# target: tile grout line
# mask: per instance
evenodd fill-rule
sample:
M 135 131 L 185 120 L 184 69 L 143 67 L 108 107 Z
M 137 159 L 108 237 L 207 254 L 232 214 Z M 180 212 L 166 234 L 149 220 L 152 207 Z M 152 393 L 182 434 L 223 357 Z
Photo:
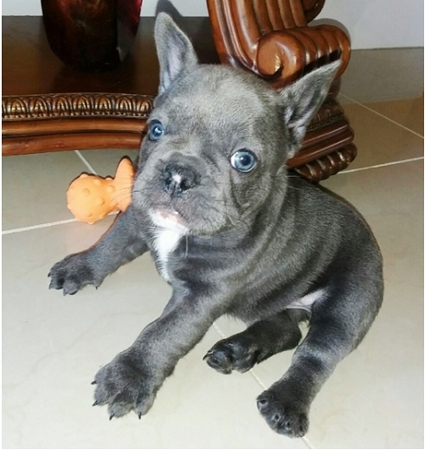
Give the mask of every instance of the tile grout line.
M 93 174 L 98 175 L 97 173 L 87 160 L 84 157 L 80 152 L 79 150 L 75 150 L 75 152 L 77 155 L 86 166 Z
M 422 139 L 424 139 L 424 136 L 399 123 L 396 121 L 376 111 L 362 103 L 344 94 L 339 94 L 343 97 L 362 107 L 375 114 L 383 118 L 400 127 L 408 131 Z
M 41 224 L 25 227 L 8 230 L 2 231 L 2 235 L 6 235 L 11 234 L 28 231 L 46 228 L 54 226 L 62 225 L 70 223 L 78 222 L 82 222 L 77 219 L 73 218 L 74 219 L 67 219 L 60 221 L 53 222 Z M 105 217 L 111 216 L 115 216 L 120 212 L 116 211 L 114 211 L 110 213 Z
M 301 439 L 309 449 L 315 449 L 315 448 L 309 439 L 305 436 L 304 435 Z
M 32 226 L 24 227 L 8 230 L 2 231 L 2 235 L 6 235 L 18 233 L 22 232 L 35 230 L 61 225 L 70 223 L 77 222 L 77 219 L 73 218 L 75 219 L 70 219 L 59 221 L 42 224 Z M 83 163 L 93 174 L 97 175 L 97 173 L 87 160 L 84 157 L 78 149 L 74 151 Z
M 213 326 L 216 331 L 223 339 L 227 338 L 227 337 L 224 333 L 219 327 L 216 323 L 215 321 L 213 324 Z
M 387 163 L 380 164 L 366 167 L 354 169 L 344 170 L 337 173 L 336 175 L 342 175 L 355 172 L 362 171 L 379 168 L 391 166 L 406 163 L 412 162 L 419 161 L 424 159 L 424 156 L 420 156 L 422 157 L 417 157 L 399 161 L 395 161 Z
M 76 222 L 77 222 L 77 219 L 73 218 L 75 219 L 70 219 L 54 222 L 25 227 L 8 230 L 2 231 L 2 235 L 7 235 L 22 232 L 40 229 L 60 225 Z

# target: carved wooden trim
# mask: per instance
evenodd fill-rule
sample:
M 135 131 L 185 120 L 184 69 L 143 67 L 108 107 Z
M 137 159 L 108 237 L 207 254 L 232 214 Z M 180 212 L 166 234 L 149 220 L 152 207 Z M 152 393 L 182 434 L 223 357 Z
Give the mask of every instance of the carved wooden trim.
M 331 101 L 324 103 L 313 117 L 310 123 L 307 128 L 308 131 L 311 131 L 320 128 L 325 125 L 333 122 L 342 120 L 344 117 L 344 112 L 342 108 L 338 102 L 332 99 Z
M 355 158 L 357 154 L 357 149 L 354 144 L 350 144 L 345 147 L 337 150 L 323 157 L 301 166 L 292 168 L 291 169 L 310 181 L 315 183 L 328 178 L 346 168 Z
M 154 97 L 142 95 L 130 94 L 92 93 L 80 93 L 76 94 L 68 93 L 62 94 L 53 94 L 18 96 L 7 96 L 2 98 L 2 117 L 4 121 L 68 118 L 121 117 L 135 118 L 146 120 L 149 116 L 153 108 L 153 103 Z

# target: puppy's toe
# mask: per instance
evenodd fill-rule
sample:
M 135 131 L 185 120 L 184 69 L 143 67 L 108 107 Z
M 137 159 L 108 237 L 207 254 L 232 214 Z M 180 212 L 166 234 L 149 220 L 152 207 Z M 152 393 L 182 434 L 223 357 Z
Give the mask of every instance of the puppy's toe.
M 132 397 L 130 392 L 125 391 L 113 397 L 115 398 L 109 402 L 108 407 L 108 411 L 110 419 L 114 417 L 118 418 L 123 416 L 127 414 L 134 409 L 135 403 Z
M 230 358 L 230 354 L 222 349 L 213 348 L 202 358 L 206 361 L 208 365 L 216 370 L 221 373 L 226 374 L 231 374 L 233 367 L 232 362 Z

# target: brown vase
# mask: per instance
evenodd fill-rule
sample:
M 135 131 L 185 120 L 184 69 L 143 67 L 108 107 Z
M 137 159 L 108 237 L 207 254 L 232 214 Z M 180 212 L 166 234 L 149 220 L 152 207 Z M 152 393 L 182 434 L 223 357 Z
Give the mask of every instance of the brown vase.
M 102 71 L 115 68 L 126 56 L 136 35 L 139 23 L 142 0 L 41 0 L 44 24 L 49 45 L 58 58 L 68 65 L 76 69 L 86 71 Z

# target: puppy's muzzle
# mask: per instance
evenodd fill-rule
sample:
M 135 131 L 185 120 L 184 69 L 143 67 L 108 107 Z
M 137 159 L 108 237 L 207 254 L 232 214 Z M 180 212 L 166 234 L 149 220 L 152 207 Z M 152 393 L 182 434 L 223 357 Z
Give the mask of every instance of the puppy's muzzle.
M 200 177 L 198 173 L 194 169 L 180 165 L 176 164 L 170 164 L 165 167 L 163 174 L 163 187 L 164 191 L 168 193 L 171 197 L 178 196 L 183 194 L 187 191 L 199 185 Z

